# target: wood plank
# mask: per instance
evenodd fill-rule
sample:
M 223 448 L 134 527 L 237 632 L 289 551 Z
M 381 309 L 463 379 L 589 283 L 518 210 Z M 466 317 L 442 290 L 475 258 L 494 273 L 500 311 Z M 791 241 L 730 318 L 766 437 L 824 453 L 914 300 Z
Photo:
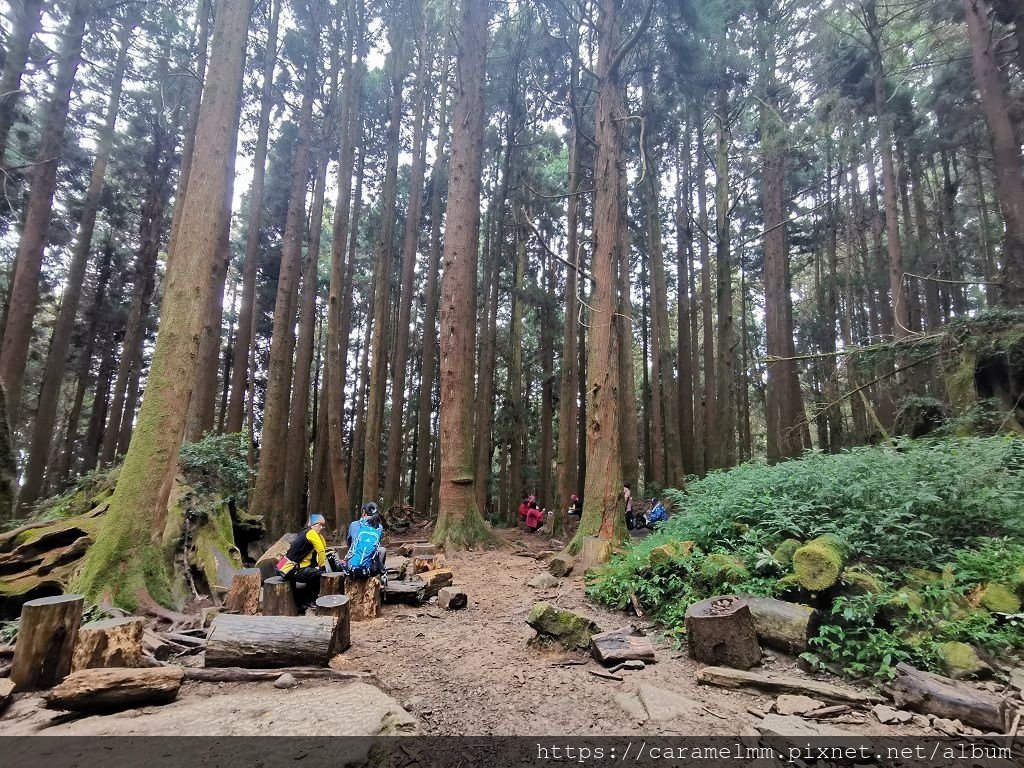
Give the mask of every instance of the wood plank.
M 823 682 L 793 677 L 769 677 L 761 674 L 722 667 L 705 667 L 697 672 L 697 683 L 740 689 L 747 688 L 776 693 L 788 693 L 805 694 L 838 702 L 863 703 L 878 703 L 886 701 L 882 697 L 865 691 L 843 688 Z

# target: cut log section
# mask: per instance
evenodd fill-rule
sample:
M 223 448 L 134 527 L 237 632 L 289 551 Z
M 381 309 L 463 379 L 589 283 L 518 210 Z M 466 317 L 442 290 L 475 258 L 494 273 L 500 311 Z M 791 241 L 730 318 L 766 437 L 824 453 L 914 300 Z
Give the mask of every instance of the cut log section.
M 64 679 L 71 671 L 74 650 L 83 613 L 84 599 L 83 595 L 61 595 L 32 600 L 25 603 L 22 608 L 18 635 L 10 677 L 17 690 L 22 691 L 49 688 Z
M 90 622 L 80 627 L 72 661 L 72 671 L 93 668 L 140 667 L 143 653 L 143 638 L 145 627 L 145 620 L 141 617 L 126 617 Z
M 465 591 L 459 588 L 453 587 L 445 587 L 438 591 L 438 605 L 445 610 L 457 610 L 465 608 L 468 603 L 468 597 Z
M 354 680 L 365 680 L 375 678 L 371 673 L 359 671 L 335 670 L 330 668 L 308 667 L 293 667 L 269 669 L 251 669 L 235 667 L 225 667 L 223 668 L 185 668 L 183 672 L 185 681 L 218 682 L 250 682 L 273 681 L 277 679 L 283 674 L 288 673 L 296 679 Z
M 345 585 L 345 595 L 349 598 L 350 604 L 350 621 L 363 621 L 379 617 L 381 613 L 381 603 L 382 589 L 380 579 L 376 576 L 367 578 L 347 578 Z
M 280 576 L 274 576 L 264 581 L 262 589 L 262 613 L 266 616 L 297 616 L 299 612 L 291 584 Z
M 830 701 L 860 704 L 873 704 L 885 701 L 882 697 L 866 692 L 835 686 L 827 683 L 806 679 L 791 677 L 770 677 L 761 674 L 722 667 L 705 667 L 697 672 L 697 683 L 729 688 L 752 689 L 760 692 L 801 694 Z
M 316 610 L 317 616 L 325 616 L 337 618 L 337 622 L 334 632 L 334 636 L 330 650 L 331 656 L 343 652 L 351 646 L 349 598 L 345 595 L 331 594 L 319 596 L 316 601 Z
M 448 564 L 444 554 L 439 553 L 430 555 L 418 556 L 412 556 L 407 567 L 407 572 L 413 574 L 418 574 L 429 571 L 447 568 Z
M 583 539 L 582 547 L 576 568 L 577 572 L 584 572 L 588 569 L 603 565 L 611 559 L 613 549 L 611 540 L 598 537 L 588 536 Z
M 919 670 L 905 663 L 900 663 L 896 666 L 897 676 L 892 685 L 895 702 L 899 708 L 958 721 L 985 731 L 1006 732 L 1013 718 L 1014 711 L 1008 699 L 983 692 L 975 688 L 953 680 Z
M 423 557 L 432 556 L 437 554 L 437 549 L 436 545 L 428 543 L 414 543 L 409 546 L 409 554 L 406 556 L 417 557 Z
M 224 604 L 224 609 L 229 612 L 233 612 L 248 615 L 255 615 L 259 610 L 262 581 L 261 571 L 257 568 L 248 568 L 237 572 L 233 577 Z
M 601 663 L 609 666 L 629 660 L 638 660 L 650 663 L 655 661 L 655 651 L 650 639 L 629 627 L 626 627 L 591 636 L 591 652 L 593 657 Z
M 439 569 L 423 572 L 417 575 L 426 583 L 425 591 L 425 595 L 428 599 L 437 595 L 440 589 L 451 584 L 453 580 L 453 575 L 451 569 Z
M 183 678 L 183 669 L 169 666 L 156 668 L 131 668 L 85 669 L 71 674 L 45 697 L 47 708 L 83 712 L 112 710 L 167 703 L 175 699 Z
M 206 649 L 205 667 L 235 667 L 268 668 L 288 666 L 326 666 L 331 656 L 331 650 L 337 618 L 332 617 L 247 616 L 223 614 L 214 619 Z
M 690 655 L 697 660 L 709 664 L 721 664 L 740 669 L 747 669 L 761 663 L 761 653 L 751 614 L 746 602 L 734 596 L 717 596 L 690 605 L 685 614 L 685 624 Z
M 144 652 L 152 656 L 159 661 L 163 661 L 169 658 L 175 649 L 166 640 L 150 630 L 145 629 L 143 635 L 142 642 Z
M 345 591 L 344 587 L 345 583 L 345 574 L 341 572 L 321 573 L 319 595 L 343 595 Z
M 421 605 L 425 599 L 426 583 L 420 578 L 416 577 L 404 580 L 389 580 L 384 588 L 383 595 L 386 602 L 393 603 L 402 603 L 412 605 Z
M 754 626 L 757 636 L 766 645 L 788 653 L 798 654 L 807 650 L 808 640 L 816 634 L 819 623 L 819 614 L 811 607 L 770 598 L 743 596 L 753 618 Z

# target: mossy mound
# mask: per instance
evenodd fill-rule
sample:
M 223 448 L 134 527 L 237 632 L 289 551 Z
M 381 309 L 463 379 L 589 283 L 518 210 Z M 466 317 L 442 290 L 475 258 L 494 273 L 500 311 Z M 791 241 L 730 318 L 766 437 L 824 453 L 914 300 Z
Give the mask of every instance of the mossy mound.
M 920 613 L 924 606 L 924 602 L 919 593 L 906 585 L 897 590 L 881 608 L 882 615 L 891 621 L 913 614 Z
M 725 554 L 716 553 L 707 556 L 701 564 L 701 576 L 710 585 L 718 586 L 727 583 L 736 584 L 749 578 L 749 572 L 744 564 L 738 559 Z
M 1009 587 L 996 583 L 990 583 L 985 585 L 980 597 L 980 605 L 992 612 L 1013 614 L 1021 612 L 1021 600 Z
M 650 568 L 655 569 L 680 559 L 685 559 L 691 556 L 695 545 L 693 541 L 671 541 L 666 544 L 651 549 L 648 558 L 648 564 Z
M 856 567 L 851 567 L 844 570 L 841 575 L 839 581 L 843 587 L 843 591 L 850 594 L 876 595 L 883 591 L 884 587 L 877 577 L 862 568 Z
M 789 566 L 792 562 L 793 555 L 802 545 L 801 541 L 791 538 L 787 538 L 774 550 L 772 557 L 778 563 L 785 566 Z
M 591 636 L 602 631 L 592 620 L 570 611 L 559 609 L 546 602 L 541 602 L 534 605 L 526 619 L 526 623 L 538 633 L 531 643 L 542 645 L 558 644 L 567 650 L 584 650 L 589 647 Z
M 793 555 L 794 572 L 800 584 L 812 592 L 821 592 L 836 584 L 845 564 L 845 547 L 837 537 L 830 535 L 823 535 L 797 549 Z
M 911 568 L 906 570 L 904 574 L 907 584 L 915 588 L 921 588 L 938 583 L 942 580 L 942 575 L 934 571 L 918 568 Z
M 1012 575 L 1010 583 L 1014 590 L 1019 595 L 1024 595 L 1024 565 L 1022 565 L 1017 567 L 1017 568 Z
M 972 678 L 991 673 L 991 667 L 980 658 L 975 648 L 968 644 L 961 642 L 952 641 L 942 644 L 939 648 L 939 654 L 943 665 L 948 676 L 957 679 Z

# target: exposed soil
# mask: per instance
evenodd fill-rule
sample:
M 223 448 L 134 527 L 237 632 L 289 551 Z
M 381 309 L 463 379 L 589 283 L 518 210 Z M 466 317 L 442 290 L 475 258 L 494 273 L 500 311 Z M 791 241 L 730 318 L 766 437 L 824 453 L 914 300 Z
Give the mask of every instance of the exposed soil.
M 590 674 L 603 668 L 587 656 L 536 648 L 528 644 L 534 633 L 524 622 L 529 610 L 538 599 L 585 614 L 605 630 L 631 625 L 654 633 L 640 616 L 607 611 L 584 598 L 582 576 L 561 579 L 558 586 L 547 590 L 532 589 L 526 582 L 546 570 L 546 552 L 553 554 L 548 538 L 501 530 L 506 547 L 492 551 L 455 554 L 447 557 L 457 585 L 468 591 L 469 606 L 449 613 L 436 606 L 386 606 L 382 618 L 352 624 L 352 648 L 331 663 L 335 668 L 370 671 L 376 675 L 380 689 L 395 699 L 375 702 L 381 717 L 372 723 L 328 716 L 309 717 L 311 712 L 336 713 L 352 702 L 351 684 L 303 681 L 295 690 L 278 690 L 271 684 L 186 684 L 174 704 L 66 722 L 45 709 L 37 696 L 19 696 L 0 723 L 5 733 L 182 734 L 260 734 L 335 735 L 374 732 L 375 724 L 399 732 L 445 735 L 735 735 L 750 731 L 759 718 L 747 710 L 766 712 L 774 697 L 696 685 L 697 665 L 680 649 L 653 633 L 658 662 L 638 671 L 621 670 L 621 682 Z M 916 726 L 885 727 L 868 713 L 860 722 L 836 725 L 834 731 L 859 734 L 922 734 Z M 801 675 L 792 658 L 774 653 L 766 658 L 763 672 Z M 408 722 L 402 707 L 418 719 L 418 727 Z

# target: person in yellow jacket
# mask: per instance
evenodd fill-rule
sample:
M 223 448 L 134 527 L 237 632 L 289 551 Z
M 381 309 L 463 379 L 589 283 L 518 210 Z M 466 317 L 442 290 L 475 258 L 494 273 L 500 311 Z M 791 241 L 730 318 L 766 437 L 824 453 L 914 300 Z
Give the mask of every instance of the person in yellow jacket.
M 285 556 L 278 561 L 277 572 L 294 586 L 298 606 L 306 607 L 314 603 L 319 593 L 320 573 L 330 564 L 331 570 L 339 570 L 339 564 L 333 552 L 327 550 L 324 535 L 326 521 L 323 515 L 311 514 L 307 525 L 294 538 Z

